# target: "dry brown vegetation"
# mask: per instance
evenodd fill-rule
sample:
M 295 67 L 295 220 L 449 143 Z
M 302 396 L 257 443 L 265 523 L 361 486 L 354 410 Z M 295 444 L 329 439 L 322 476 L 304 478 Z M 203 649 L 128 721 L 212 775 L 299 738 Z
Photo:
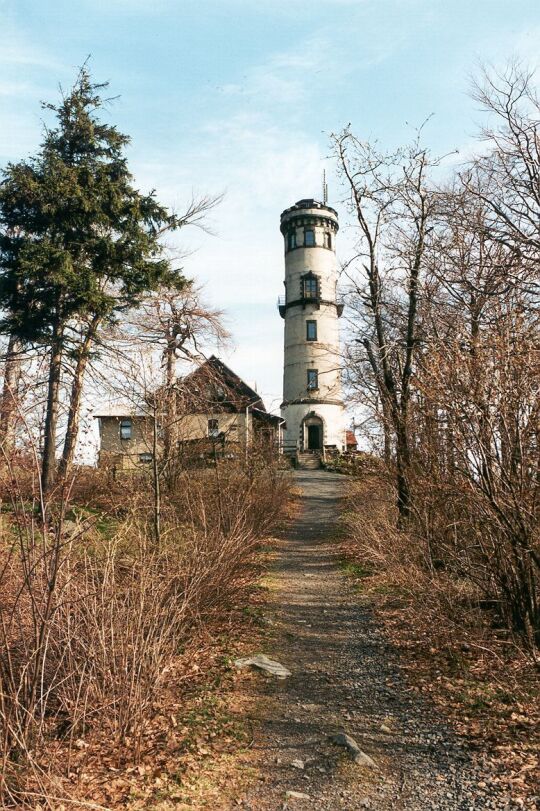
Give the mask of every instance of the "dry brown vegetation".
M 481 134 L 484 146 L 477 157 L 451 174 L 444 186 L 435 180 L 435 168 L 441 164 L 421 144 L 421 130 L 411 146 L 388 155 L 376 145 L 360 141 L 348 129 L 334 138 L 337 159 L 357 229 L 357 254 L 349 264 L 352 338 L 348 359 L 349 383 L 366 416 L 370 442 L 380 451 L 398 512 L 389 514 L 386 496 L 378 536 L 369 547 L 386 561 L 407 546 L 416 579 L 430 584 L 428 607 L 445 603 L 448 618 L 467 601 L 481 628 L 482 605 L 493 609 L 509 646 L 518 645 L 540 665 L 540 396 L 538 273 L 540 255 L 537 224 L 540 211 L 540 104 L 531 75 L 518 64 L 510 64 L 504 73 L 485 72 L 474 87 L 474 95 L 485 112 L 488 126 Z
M 85 472 L 69 491 L 59 492 L 45 510 L 27 489 L 33 477 L 8 472 L 3 481 L 2 566 L 0 573 L 0 680 L 0 721 L 3 807 L 76 807 L 87 802 L 92 807 L 123 807 L 141 791 L 145 803 L 155 788 L 153 781 L 166 759 L 176 758 L 174 790 L 182 794 L 182 757 L 188 737 L 198 734 L 191 723 L 182 733 L 176 729 L 184 710 L 181 694 L 206 672 L 201 653 L 208 655 L 210 670 L 216 670 L 216 658 L 225 654 L 227 634 L 218 646 L 211 637 L 222 634 L 239 611 L 258 574 L 257 556 L 260 543 L 278 519 L 287 495 L 287 481 L 267 459 L 259 465 L 255 453 L 248 468 L 228 462 L 179 476 L 173 492 L 162 494 L 162 530 L 157 542 L 152 524 L 152 488 L 148 478 L 133 475 L 112 483 L 96 471 Z
M 463 565 L 457 544 L 450 550 L 442 549 L 443 558 L 433 556 L 432 540 L 421 527 L 398 528 L 393 478 L 380 461 L 366 455 L 358 459 L 354 476 L 351 480 L 345 507 L 343 552 L 348 570 L 356 579 L 361 592 L 382 619 L 388 636 L 399 650 L 401 666 L 410 684 L 430 697 L 487 760 L 486 772 L 512 791 L 513 796 L 531 797 L 536 794 L 538 777 L 540 695 L 537 667 L 507 627 L 497 602 L 485 599 L 485 588 L 476 573 L 484 570 L 482 546 L 476 549 L 477 557 L 469 556 L 472 577 Z M 427 504 L 431 509 L 437 492 L 432 483 L 422 491 Z M 438 504 L 439 515 L 444 515 L 442 497 Z

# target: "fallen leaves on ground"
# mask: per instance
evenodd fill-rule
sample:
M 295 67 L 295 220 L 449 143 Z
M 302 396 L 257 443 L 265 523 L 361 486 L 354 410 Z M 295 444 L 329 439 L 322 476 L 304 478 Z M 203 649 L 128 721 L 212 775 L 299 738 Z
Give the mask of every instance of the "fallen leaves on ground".
M 399 663 L 404 677 L 412 689 L 426 695 L 484 762 L 486 770 L 486 782 L 500 784 L 522 807 L 533 808 L 540 791 L 540 687 L 538 670 L 530 659 L 499 630 L 491 627 L 487 617 L 476 625 L 469 622 L 460 624 L 437 612 L 436 606 L 430 605 L 429 596 L 404 591 L 393 583 L 390 574 L 383 572 L 358 576 L 362 592 L 381 621 L 387 638 L 399 652 Z M 354 545 L 344 543 L 341 548 L 346 559 L 355 563 Z

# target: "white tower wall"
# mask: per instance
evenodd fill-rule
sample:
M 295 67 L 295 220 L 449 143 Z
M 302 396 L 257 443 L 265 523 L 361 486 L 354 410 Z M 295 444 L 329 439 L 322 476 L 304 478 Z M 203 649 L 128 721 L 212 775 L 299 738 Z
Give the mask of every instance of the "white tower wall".
M 280 299 L 280 312 L 285 321 L 284 340 L 284 373 L 282 415 L 286 421 L 285 450 L 291 452 L 310 449 L 334 448 L 341 451 L 345 449 L 345 417 L 342 399 L 338 320 L 342 309 L 336 298 L 337 266 L 335 251 L 335 240 L 338 229 L 337 213 L 331 208 L 313 200 L 302 200 L 281 214 L 281 228 L 285 243 L 285 296 Z

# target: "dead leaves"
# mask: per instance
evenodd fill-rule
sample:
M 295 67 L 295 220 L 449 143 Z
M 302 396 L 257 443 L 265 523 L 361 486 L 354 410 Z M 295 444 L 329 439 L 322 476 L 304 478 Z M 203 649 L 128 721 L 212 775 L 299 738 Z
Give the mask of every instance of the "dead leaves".
M 47 762 L 41 765 L 49 774 L 58 802 L 53 807 L 69 811 L 84 807 L 112 811 L 122 808 L 132 811 L 177 811 L 214 808 L 222 808 L 226 797 L 236 798 L 242 791 L 246 779 L 245 770 L 238 767 L 238 752 L 248 745 L 251 736 L 234 705 L 236 685 L 244 679 L 231 665 L 233 655 L 241 655 L 260 630 L 258 623 L 242 609 L 225 627 L 206 628 L 204 646 L 200 637 L 190 650 L 183 651 L 167 675 L 166 683 L 151 708 L 143 728 L 120 741 L 115 738 L 114 730 L 105 727 L 92 729 L 71 741 L 54 740 L 47 752 Z
M 400 669 L 411 688 L 426 695 L 485 762 L 486 780 L 503 788 L 517 805 L 529 809 L 535 808 L 540 780 L 540 686 L 536 669 L 517 649 L 500 639 L 485 626 L 465 624 L 461 627 L 442 616 L 434 617 L 429 612 L 429 595 L 408 594 L 399 607 L 393 603 L 394 588 L 389 575 L 384 573 L 363 582 L 364 592 L 375 586 L 370 602 L 383 624 L 387 636 L 399 651 Z

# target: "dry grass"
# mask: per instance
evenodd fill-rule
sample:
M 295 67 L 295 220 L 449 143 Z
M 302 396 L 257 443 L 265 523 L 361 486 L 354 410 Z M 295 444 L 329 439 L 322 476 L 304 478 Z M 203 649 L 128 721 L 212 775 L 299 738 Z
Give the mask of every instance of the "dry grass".
M 397 530 L 393 487 L 381 466 L 375 464 L 363 471 L 361 478 L 351 480 L 344 516 L 343 553 L 347 568 L 384 623 L 388 635 L 399 650 L 404 670 L 413 687 L 428 695 L 461 733 L 488 755 L 494 780 L 504 783 L 514 796 L 529 802 L 538 789 L 540 698 L 538 671 L 531 659 L 509 633 L 493 605 L 483 600 L 483 592 L 468 578 L 457 574 L 451 567 L 433 566 L 432 550 L 422 534 Z

